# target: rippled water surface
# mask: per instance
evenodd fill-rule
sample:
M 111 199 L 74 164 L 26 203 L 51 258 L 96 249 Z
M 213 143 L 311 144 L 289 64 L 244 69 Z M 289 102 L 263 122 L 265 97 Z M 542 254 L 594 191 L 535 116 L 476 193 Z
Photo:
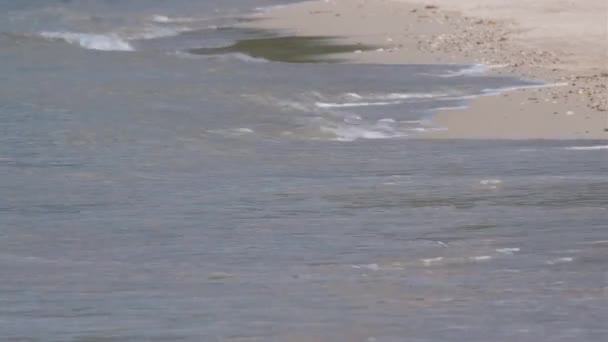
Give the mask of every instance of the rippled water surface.
M 524 80 L 465 72 L 469 65 L 352 65 L 337 63 L 283 63 L 295 51 L 316 52 L 328 52 L 316 39 L 302 41 L 272 33 L 234 29 L 244 14 L 286 1 L 0 1 L 0 341 L 378 341 L 601 341 L 607 339 L 608 223 L 608 151 L 605 142 L 547 141 L 442 141 L 421 139 L 420 132 L 441 129 L 429 121 L 437 108 L 464 106 L 468 98 L 510 87 L 536 85 Z M 268 42 L 278 38 L 288 49 L 268 50 Z

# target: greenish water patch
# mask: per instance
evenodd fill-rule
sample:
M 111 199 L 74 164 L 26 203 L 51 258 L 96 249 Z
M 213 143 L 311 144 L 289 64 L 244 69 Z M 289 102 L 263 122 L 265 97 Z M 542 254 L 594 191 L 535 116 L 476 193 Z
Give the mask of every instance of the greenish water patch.
M 214 55 L 232 53 L 241 53 L 256 58 L 262 58 L 271 61 L 294 63 L 338 62 L 342 60 L 329 55 L 352 52 L 359 50 L 370 50 L 374 47 L 358 44 L 342 44 L 337 42 L 335 37 L 328 37 L 306 36 L 299 37 L 293 36 L 279 37 L 247 39 L 239 40 L 232 45 L 224 47 L 214 48 L 200 48 L 187 50 L 190 53 L 200 55 Z

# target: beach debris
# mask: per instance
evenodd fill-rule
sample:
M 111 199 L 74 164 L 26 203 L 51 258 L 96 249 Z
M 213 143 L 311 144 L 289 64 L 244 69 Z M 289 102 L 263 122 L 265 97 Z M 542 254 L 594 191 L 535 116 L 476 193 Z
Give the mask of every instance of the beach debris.
M 435 5 L 426 5 L 424 8 L 428 10 L 432 10 L 440 8 L 439 7 Z

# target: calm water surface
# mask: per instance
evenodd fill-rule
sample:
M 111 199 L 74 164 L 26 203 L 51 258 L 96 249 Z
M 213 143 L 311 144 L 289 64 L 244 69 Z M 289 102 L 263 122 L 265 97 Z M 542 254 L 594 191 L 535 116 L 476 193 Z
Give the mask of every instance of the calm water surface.
M 467 66 L 410 65 L 394 66 L 270 62 L 246 49 L 226 47 L 258 45 L 273 34 L 232 29 L 241 14 L 286 1 L 101 1 L 0 1 L 0 341 L 43 342 L 148 341 L 604 341 L 608 336 L 605 320 L 608 315 L 608 153 L 605 142 L 531 141 L 434 141 L 418 139 L 421 131 L 439 129 L 428 121 L 437 108 L 463 106 L 467 97 L 532 82 L 462 72 Z

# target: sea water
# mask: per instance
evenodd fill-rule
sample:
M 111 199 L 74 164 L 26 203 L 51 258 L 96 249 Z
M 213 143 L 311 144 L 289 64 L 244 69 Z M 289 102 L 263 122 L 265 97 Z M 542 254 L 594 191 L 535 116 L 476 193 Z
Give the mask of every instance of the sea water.
M 422 139 L 421 132 L 445 129 L 431 122 L 436 109 L 466 107 L 466 99 L 500 89 L 538 85 L 526 80 L 484 75 L 480 67 L 457 65 L 354 65 L 329 61 L 293 60 L 259 45 L 279 34 L 235 29 L 245 15 L 286 1 L 110 1 L 0 1 L 0 341 L 448 341 L 598 341 L 606 339 L 608 230 L 608 156 L 605 142 L 547 141 L 443 141 Z

